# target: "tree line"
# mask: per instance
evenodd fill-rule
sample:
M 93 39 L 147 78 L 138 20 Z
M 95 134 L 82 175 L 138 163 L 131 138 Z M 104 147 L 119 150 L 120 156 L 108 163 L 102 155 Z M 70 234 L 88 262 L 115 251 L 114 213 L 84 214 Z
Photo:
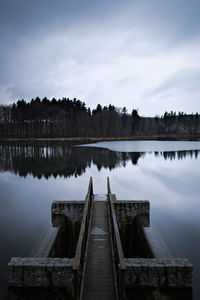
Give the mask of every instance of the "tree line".
M 138 114 L 138 110 L 134 108 L 130 114 L 125 107 L 119 108 L 111 104 L 102 107 L 99 103 L 96 108 L 92 110 L 83 102 L 75 98 L 74 99 L 64 98 L 58 100 L 54 98 L 51 100 L 46 97 L 42 99 L 37 97 L 29 102 L 22 99 L 11 105 L 0 105 L 0 138 L 74 138 L 78 137 L 83 138 L 91 137 L 98 138 L 114 138 L 118 137 L 125 138 L 139 138 L 150 139 L 154 138 L 185 139 L 200 139 L 200 116 L 198 113 L 194 114 L 186 114 L 182 112 L 166 112 L 161 116 L 156 116 L 152 118 L 148 117 L 142 117 Z

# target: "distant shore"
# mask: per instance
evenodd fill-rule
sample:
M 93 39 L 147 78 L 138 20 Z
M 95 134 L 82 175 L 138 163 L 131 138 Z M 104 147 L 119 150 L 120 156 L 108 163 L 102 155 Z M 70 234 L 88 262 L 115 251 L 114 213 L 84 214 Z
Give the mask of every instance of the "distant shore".
M 134 140 L 132 141 L 141 140 L 150 140 L 179 141 L 200 141 L 200 137 L 196 137 L 190 136 L 190 137 L 182 135 L 181 136 L 173 135 L 152 135 L 150 136 L 144 136 L 124 137 L 47 137 L 36 138 L 32 137 L 28 138 L 29 137 L 15 138 L 0 138 L 0 141 L 123 141 Z

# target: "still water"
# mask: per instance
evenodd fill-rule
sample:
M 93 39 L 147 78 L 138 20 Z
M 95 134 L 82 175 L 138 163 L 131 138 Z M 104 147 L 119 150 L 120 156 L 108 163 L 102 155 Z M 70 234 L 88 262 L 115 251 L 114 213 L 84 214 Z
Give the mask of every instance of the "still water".
M 80 145 L 64 142 L 53 142 L 22 143 L 16 142 L 0 143 L 0 246 L 0 290 L 4 290 L 6 286 L 6 265 L 11 256 L 28 256 L 30 252 L 48 226 L 51 226 L 51 204 L 53 200 L 83 200 L 86 194 L 89 177 L 93 177 L 95 193 L 106 193 L 106 176 L 110 177 L 112 191 L 119 200 L 149 200 L 151 207 L 150 217 L 151 224 L 162 237 L 174 257 L 188 257 L 195 266 L 194 283 L 194 300 L 199 299 L 200 291 L 199 283 L 200 279 L 200 260 L 199 256 L 200 250 L 200 142 L 123 141 L 118 142 L 103 142 L 92 144 Z

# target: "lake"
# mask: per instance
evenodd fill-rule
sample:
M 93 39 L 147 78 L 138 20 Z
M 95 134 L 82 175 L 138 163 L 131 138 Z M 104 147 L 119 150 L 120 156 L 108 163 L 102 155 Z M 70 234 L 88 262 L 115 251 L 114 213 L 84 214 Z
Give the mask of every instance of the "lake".
M 151 225 L 162 237 L 174 257 L 188 257 L 195 267 L 194 282 L 194 299 L 197 300 L 200 293 L 199 283 L 200 277 L 200 195 L 200 142 L 173 142 L 151 141 L 111 141 L 83 145 L 66 142 L 0 142 L 0 188 L 1 192 L 0 199 L 1 203 L 0 218 L 0 289 L 4 290 L 6 286 L 6 266 L 9 259 L 13 256 L 27 256 L 45 230 L 51 225 L 51 204 L 53 200 L 84 200 L 90 176 L 94 178 L 94 193 L 106 193 L 106 176 L 110 177 L 112 193 L 115 193 L 119 200 L 149 200 L 151 205 L 150 216 Z

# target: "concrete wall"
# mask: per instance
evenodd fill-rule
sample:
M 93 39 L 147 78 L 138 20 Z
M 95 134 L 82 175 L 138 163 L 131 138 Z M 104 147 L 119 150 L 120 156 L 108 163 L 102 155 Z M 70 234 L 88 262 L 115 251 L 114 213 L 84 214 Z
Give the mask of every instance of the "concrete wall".
M 82 216 L 83 218 L 83 213 L 85 202 L 86 201 L 53 201 L 51 208 L 52 216 L 52 220 L 53 226 L 58 226 L 57 218 L 55 217 L 60 217 L 62 216 L 67 217 L 69 221 L 74 222 L 81 222 Z
M 63 258 L 12 258 L 8 264 L 8 286 L 15 287 L 21 287 L 30 288 L 34 287 L 53 288 L 66 288 L 69 294 L 73 295 L 73 259 Z
M 122 223 L 124 224 L 128 223 L 132 223 L 134 218 L 139 215 L 149 215 L 150 213 L 150 205 L 149 201 L 115 201 L 114 203 L 116 216 L 117 220 L 118 223 Z
M 56 242 L 56 240 L 59 235 L 62 225 L 61 225 L 57 227 L 48 227 L 41 235 L 36 243 L 28 256 L 33 258 L 34 257 L 49 257 L 52 249 Z
M 131 258 L 125 258 L 125 266 L 126 268 L 123 274 L 123 285 L 125 289 L 152 288 L 192 288 L 192 283 L 193 267 L 188 259 L 176 258 L 172 258 L 171 254 L 159 234 L 149 227 L 149 221 L 150 205 L 149 201 L 119 201 L 115 200 L 114 202 L 116 215 L 120 232 L 124 253 L 133 256 L 125 256 Z
M 170 251 L 162 238 L 158 232 L 150 227 L 145 227 L 143 224 L 143 220 L 144 219 L 139 216 L 135 218 L 135 229 L 136 227 L 135 233 L 136 231 L 135 237 L 135 241 L 139 246 L 141 254 L 143 254 L 143 257 L 160 258 L 165 258 L 172 257 L 172 255 Z
M 139 258 L 125 258 L 126 269 L 124 273 L 124 281 L 123 279 L 124 288 L 137 288 L 141 287 L 160 288 L 188 288 L 192 287 L 192 277 L 193 267 L 191 263 L 186 259 L 173 258 L 163 259 L 159 259 L 151 258 L 147 259 Z

